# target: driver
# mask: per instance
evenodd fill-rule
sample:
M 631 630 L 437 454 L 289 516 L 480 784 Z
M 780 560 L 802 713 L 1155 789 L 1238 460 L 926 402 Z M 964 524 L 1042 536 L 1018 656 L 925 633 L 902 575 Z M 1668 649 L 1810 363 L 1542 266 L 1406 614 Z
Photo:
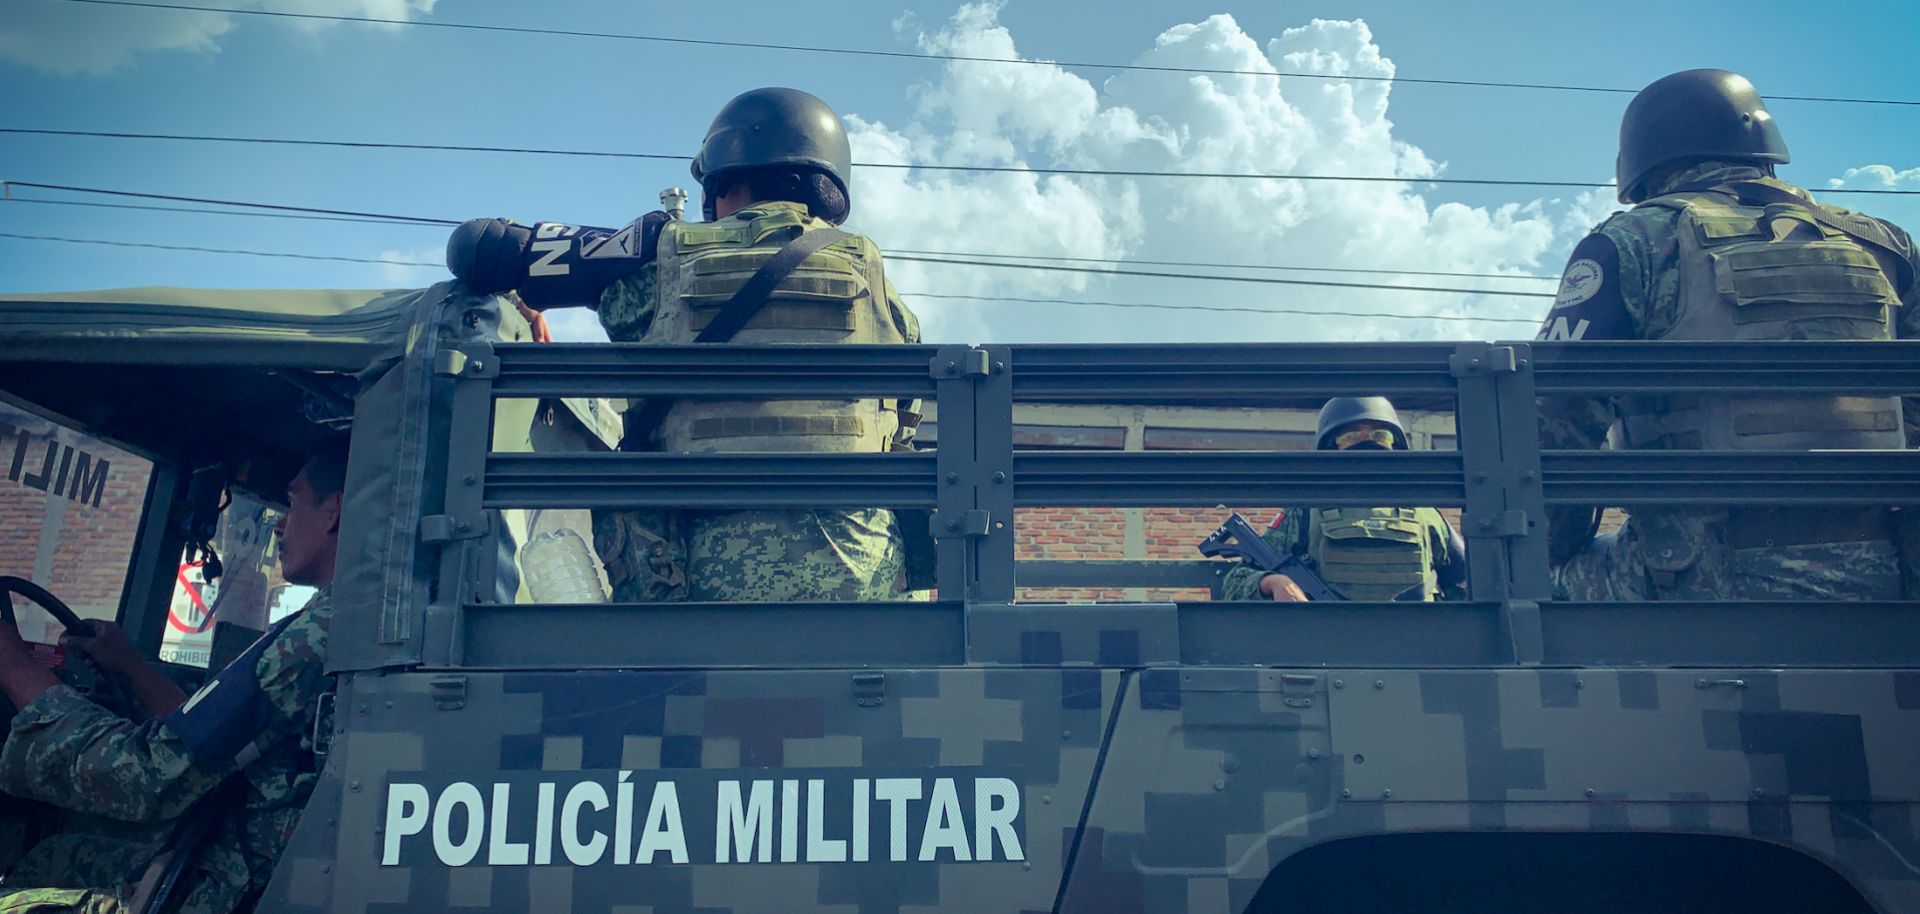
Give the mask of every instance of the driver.
M 115 627 L 100 626 L 91 637 L 68 642 L 123 678 L 150 719 L 136 725 L 87 700 L 30 657 L 16 629 L 0 624 L 0 688 L 19 710 L 0 754 L 0 790 L 69 810 L 150 825 L 156 840 L 144 841 L 76 833 L 56 835 L 38 844 L 0 883 L 0 912 L 120 912 L 135 909 L 143 875 L 162 860 L 168 837 L 189 814 L 216 816 L 207 839 L 174 888 L 182 914 L 225 914 L 261 893 L 312 789 L 318 767 L 311 740 L 319 695 L 332 687 L 324 663 L 348 447 L 343 437 L 319 444 L 286 490 L 288 511 L 276 527 L 284 578 L 319 590 L 305 607 L 284 619 L 190 699 L 149 670 Z M 219 796 L 199 804 L 226 783 Z

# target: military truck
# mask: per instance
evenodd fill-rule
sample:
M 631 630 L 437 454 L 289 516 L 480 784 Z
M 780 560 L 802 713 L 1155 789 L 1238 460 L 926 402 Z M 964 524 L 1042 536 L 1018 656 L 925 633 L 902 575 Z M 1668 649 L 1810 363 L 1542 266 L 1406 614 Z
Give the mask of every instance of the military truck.
M 343 420 L 355 427 L 328 660 L 338 688 L 314 709 L 325 758 L 319 784 L 258 909 L 277 912 L 1061 911 L 1084 912 L 1898 912 L 1920 907 L 1920 606 L 1903 603 L 1578 604 L 1552 600 L 1543 519 L 1548 505 L 1920 503 L 1920 464 L 1911 453 L 1541 453 L 1535 429 L 1538 395 L 1792 391 L 1887 395 L 1920 391 L 1920 343 L 720 346 L 534 344 L 513 306 L 448 285 L 388 293 L 151 290 L 8 297 L 0 327 L 0 390 L 11 404 L 152 463 L 115 616 L 157 653 L 186 534 L 207 513 L 190 480 L 218 464 L 229 489 L 274 502 L 306 442 Z M 1040 603 L 1015 601 L 1014 509 L 1033 506 L 1212 506 L 1223 502 L 1339 506 L 1414 504 L 1462 508 L 1471 603 Z M 530 600 L 515 544 L 531 509 L 881 505 L 926 513 L 937 560 L 934 599 L 893 603 L 632 605 Z M 1459 449 L 1404 452 L 1075 452 L 1016 449 L 1009 427 L 1020 402 L 1309 406 L 1338 393 L 1424 398 L 1454 411 Z M 892 454 L 621 453 L 589 404 L 601 398 L 918 396 L 938 403 L 938 447 Z M 558 417 L 589 430 L 571 447 L 528 444 Z M 15 803 L 10 820 L 48 815 Z

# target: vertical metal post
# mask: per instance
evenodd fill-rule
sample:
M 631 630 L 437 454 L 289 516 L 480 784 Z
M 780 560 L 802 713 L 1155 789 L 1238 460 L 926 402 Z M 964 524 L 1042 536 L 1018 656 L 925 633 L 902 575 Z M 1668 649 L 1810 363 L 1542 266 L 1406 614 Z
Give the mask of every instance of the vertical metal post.
M 444 495 L 439 512 L 422 518 L 421 541 L 440 545 L 438 588 L 428 613 L 422 659 L 432 665 L 459 662 L 452 652 L 460 607 L 465 603 L 488 601 L 493 593 L 497 558 L 493 527 L 483 509 L 485 465 L 491 449 L 494 407 L 493 382 L 500 370 L 492 344 L 472 343 L 442 353 L 435 374 L 454 379 L 446 438 Z
M 984 534 L 975 539 L 975 588 L 970 598 L 985 602 L 1013 602 L 1015 595 L 1015 548 L 1013 460 L 1013 355 L 1010 346 L 983 346 L 989 372 L 975 384 L 975 509 L 984 512 L 986 523 Z
M 1544 500 L 1542 492 L 1530 353 L 1525 345 L 1463 344 L 1450 359 L 1451 373 L 1459 379 L 1456 427 L 1467 485 L 1467 502 L 1462 527 L 1467 542 L 1470 594 L 1475 601 L 1499 603 L 1502 608 L 1502 628 L 1512 661 L 1521 664 L 1538 663 L 1544 651 L 1537 602 L 1550 596 L 1546 558 Z
M 1477 601 L 1505 601 L 1510 595 L 1506 550 L 1495 526 L 1506 508 L 1502 490 L 1501 439 L 1495 374 L 1486 370 L 1490 347 L 1484 344 L 1462 345 L 1450 359 L 1452 372 L 1457 379 L 1456 434 L 1466 480 L 1466 502 L 1461 520 L 1467 551 L 1470 596 Z
M 1501 429 L 1502 460 L 1507 469 L 1506 509 L 1521 513 L 1527 521 L 1523 534 L 1508 539 L 1508 559 L 1511 593 L 1515 599 L 1536 601 L 1550 599 L 1552 594 L 1546 510 L 1541 468 L 1538 408 L 1530 346 L 1520 343 L 1505 345 L 1514 352 L 1515 370 L 1502 373 L 1496 381 Z
M 186 476 L 174 461 L 163 459 L 156 461 L 149 476 L 144 507 L 132 557 L 123 586 L 121 626 L 127 631 L 143 656 L 156 658 L 163 643 L 171 599 L 175 590 L 184 546 L 183 537 L 175 520 L 184 503 Z
M 936 453 L 937 490 L 935 509 L 931 517 L 932 532 L 936 545 L 936 590 L 943 600 L 965 599 L 971 591 L 971 561 L 963 524 L 974 505 L 976 407 L 974 378 L 966 372 L 974 350 L 966 345 L 942 346 L 928 365 L 935 382 L 939 437 Z

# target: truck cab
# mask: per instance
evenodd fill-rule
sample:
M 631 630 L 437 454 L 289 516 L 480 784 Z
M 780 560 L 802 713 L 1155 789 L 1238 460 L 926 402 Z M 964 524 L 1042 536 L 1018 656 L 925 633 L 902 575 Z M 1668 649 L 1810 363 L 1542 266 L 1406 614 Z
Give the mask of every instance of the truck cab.
M 1920 390 L 1920 343 L 1619 344 L 1443 342 L 1394 344 L 751 346 L 534 343 L 512 304 L 447 285 L 391 293 L 159 290 L 7 297 L 0 332 L 0 420 L 39 425 L 8 476 L 74 525 L 116 497 L 141 503 L 115 593 L 69 602 L 120 623 L 189 682 L 201 667 L 169 627 L 223 614 L 174 611 L 195 543 L 214 542 L 227 575 L 270 566 L 271 545 L 242 536 L 246 498 L 268 515 L 305 445 L 334 427 L 354 429 L 327 661 L 336 686 L 314 711 L 326 738 L 320 781 L 257 910 L 283 912 L 471 911 L 1676 912 L 1894 912 L 1920 909 L 1920 604 L 1768 602 L 1575 603 L 1554 599 L 1544 524 L 1548 505 L 1920 504 L 1920 464 L 1911 452 L 1541 452 L 1535 403 L 1542 394 L 1771 390 L 1888 395 Z M 1444 603 L 1249 603 L 1176 598 L 1071 602 L 1021 597 L 1062 562 L 1025 563 L 1014 548 L 1020 512 L 1030 509 L 1385 504 L 1457 508 L 1468 552 L 1470 600 Z M 936 583 L 928 599 L 857 603 L 613 604 L 590 574 L 534 548 L 592 541 L 585 511 L 800 506 L 893 507 L 931 534 Z M 1415 398 L 1451 416 L 1457 449 L 1368 454 L 1267 450 L 1080 451 L 1015 443 L 1021 404 L 1304 406 L 1341 394 Z M 937 403 L 937 446 L 890 454 L 685 454 L 619 451 L 618 404 L 643 397 L 883 397 Z M 79 595 L 61 538 L 47 563 L 0 568 Z M 1172 578 L 1095 565 L 1117 591 Z M 295 595 L 262 598 L 263 622 Z

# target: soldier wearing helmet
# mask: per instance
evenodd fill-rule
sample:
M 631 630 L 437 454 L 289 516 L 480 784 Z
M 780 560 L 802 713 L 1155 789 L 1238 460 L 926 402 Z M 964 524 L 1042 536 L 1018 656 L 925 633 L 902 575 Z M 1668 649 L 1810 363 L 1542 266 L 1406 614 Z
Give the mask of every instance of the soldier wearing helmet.
M 611 340 L 649 343 L 917 343 L 919 325 L 885 277 L 881 253 L 870 239 L 836 229 L 850 214 L 851 149 L 840 117 L 818 98 L 792 88 L 761 88 L 739 95 L 720 109 L 692 163 L 706 221 L 688 223 L 654 212 L 618 231 L 542 223 L 529 230 L 494 220 L 476 220 L 460 227 L 449 244 L 449 267 L 478 292 L 515 288 L 534 307 L 591 303 Z M 606 565 L 616 600 L 782 601 L 900 599 L 907 586 L 901 527 L 889 509 L 710 511 L 595 511 L 595 544 Z M 627 413 L 625 449 L 674 451 L 879 452 L 907 448 L 917 419 L 915 401 L 845 399 L 792 401 L 663 401 L 636 405 Z
M 1613 215 L 1575 247 L 1540 340 L 1879 340 L 1920 337 L 1920 264 L 1908 233 L 1886 222 L 1819 203 L 1808 192 L 1774 177 L 1774 167 L 1790 160 L 1782 135 L 1751 82 L 1724 70 L 1690 70 L 1654 81 L 1629 102 L 1622 121 L 1617 165 L 1618 197 L 1633 208 Z M 1596 538 L 1597 512 L 1590 508 L 1550 510 L 1551 539 L 1563 598 L 1578 600 L 1710 599 L 1721 598 L 1898 599 L 1902 588 L 1889 510 L 1830 507 L 1782 510 L 1635 509 L 1620 532 Z M 1893 397 L 1777 396 L 1761 397 L 1647 396 L 1614 398 L 1556 398 L 1543 401 L 1543 448 L 1599 449 L 1617 422 L 1624 446 L 1633 449 L 1881 449 L 1907 446 L 1901 401 Z
M 1328 587 L 1348 599 L 1366 601 L 1464 599 L 1465 571 L 1464 547 L 1457 531 L 1433 508 L 1355 508 L 1286 509 L 1279 512 L 1262 537 L 1278 551 L 1310 557 Z M 1322 450 L 1409 450 L 1409 439 L 1393 405 L 1385 397 L 1341 397 L 1328 400 L 1319 413 L 1315 448 Z M 1245 563 L 1229 571 L 1222 585 L 1223 600 L 1271 599 L 1278 601 L 1307 600 L 1297 583 L 1284 574 L 1268 573 Z

